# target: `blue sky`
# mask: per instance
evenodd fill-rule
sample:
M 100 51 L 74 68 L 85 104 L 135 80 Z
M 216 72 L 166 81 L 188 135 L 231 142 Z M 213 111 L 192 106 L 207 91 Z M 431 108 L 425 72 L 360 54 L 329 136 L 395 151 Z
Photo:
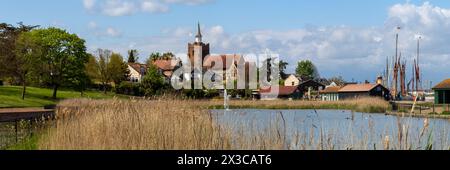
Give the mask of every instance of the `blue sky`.
M 414 55 L 414 34 L 424 34 L 424 63 L 422 63 L 426 79 L 436 82 L 450 77 L 450 51 L 445 43 L 450 43 L 449 33 L 441 33 L 450 29 L 450 0 L 413 0 L 409 1 L 379 0 L 374 1 L 348 0 L 205 0 L 43 0 L 36 1 L 23 0 L 4 0 L 0 8 L 0 22 L 14 23 L 21 22 L 32 25 L 51 26 L 61 27 L 86 39 L 89 50 L 100 48 L 108 48 L 125 55 L 125 51 L 131 47 L 140 50 L 142 61 L 151 51 L 170 51 L 181 54 L 186 53 L 186 44 L 191 41 L 197 21 L 200 21 L 205 33 L 205 40 L 211 43 L 213 53 L 242 53 L 260 52 L 267 49 L 279 53 L 283 59 L 291 63 L 289 69 L 292 73 L 296 60 L 311 59 L 317 64 L 322 75 L 326 77 L 341 75 L 348 80 L 354 79 L 359 81 L 372 80 L 381 73 L 385 58 L 393 54 L 393 27 L 399 25 L 405 28 L 401 34 L 401 48 L 407 61 L 411 61 Z

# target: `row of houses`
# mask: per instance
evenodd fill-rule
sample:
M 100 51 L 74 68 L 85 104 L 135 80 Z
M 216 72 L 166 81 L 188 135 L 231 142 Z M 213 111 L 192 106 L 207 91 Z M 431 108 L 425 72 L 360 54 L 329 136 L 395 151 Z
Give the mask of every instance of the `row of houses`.
M 259 98 L 264 100 L 283 99 L 305 99 L 312 100 L 333 101 L 337 101 L 347 99 L 351 99 L 365 97 L 378 97 L 383 98 L 386 100 L 390 100 L 390 94 L 388 89 L 382 85 L 382 80 L 378 79 L 376 83 L 372 84 L 367 82 L 363 84 L 349 83 L 343 86 L 338 86 L 333 81 L 330 85 L 326 86 L 317 81 L 313 80 L 302 81 L 299 77 L 294 75 L 290 75 L 289 77 L 285 79 L 285 86 L 262 88 L 259 91 Z

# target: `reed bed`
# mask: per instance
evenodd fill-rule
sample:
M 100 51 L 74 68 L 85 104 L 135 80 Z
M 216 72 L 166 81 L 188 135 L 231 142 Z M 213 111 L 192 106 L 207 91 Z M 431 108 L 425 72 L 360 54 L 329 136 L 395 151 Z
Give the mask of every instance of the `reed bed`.
M 357 112 L 372 113 L 385 113 L 390 107 L 388 102 L 380 98 L 375 98 L 368 97 L 362 98 L 348 100 L 336 101 L 314 101 L 292 100 L 293 101 L 285 100 L 262 101 L 258 100 L 233 100 L 229 102 L 230 108 L 241 109 L 246 108 L 269 109 L 327 109 L 348 110 L 352 110 Z M 207 105 L 214 106 L 217 108 L 223 107 L 223 101 L 204 101 Z
M 340 131 L 336 129 L 311 128 L 305 131 L 299 130 L 290 135 L 286 127 L 286 121 L 282 113 L 268 123 L 266 128 L 260 129 L 255 126 L 258 122 L 253 122 L 230 124 L 219 124 L 208 108 L 219 105 L 220 101 L 176 100 L 127 100 L 117 99 L 103 100 L 75 99 L 61 102 L 56 112 L 57 118 L 53 125 L 42 134 L 38 143 L 39 149 L 50 150 L 231 150 L 283 150 L 296 149 L 311 150 L 380 149 L 450 149 L 447 135 L 441 139 L 442 148 L 433 148 L 433 139 L 429 136 L 430 132 L 425 123 L 420 136 L 413 136 L 406 125 L 400 122 L 397 129 L 382 136 L 372 136 L 366 131 L 360 131 L 364 135 L 339 136 Z M 255 105 L 269 107 L 275 106 L 279 101 L 232 101 L 231 105 L 241 107 L 249 107 Z M 293 108 L 302 102 L 282 102 Z M 368 138 L 377 138 L 377 142 L 373 144 L 369 142 Z M 359 101 L 348 101 L 348 105 L 357 105 Z

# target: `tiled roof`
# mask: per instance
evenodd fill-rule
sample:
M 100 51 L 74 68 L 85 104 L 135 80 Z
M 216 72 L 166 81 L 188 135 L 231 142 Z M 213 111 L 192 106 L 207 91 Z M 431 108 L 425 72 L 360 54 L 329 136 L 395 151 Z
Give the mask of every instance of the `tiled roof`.
M 447 79 L 443 81 L 434 87 L 433 89 L 450 89 L 450 79 Z
M 339 92 L 366 92 L 370 91 L 378 85 L 379 84 L 351 84 L 347 85 L 340 89 Z
M 141 73 L 141 68 L 143 68 L 146 72 L 147 70 L 147 65 L 143 64 L 135 63 L 129 63 L 129 66 L 133 68 L 136 72 Z
M 285 95 L 290 95 L 296 92 L 297 88 L 296 86 L 279 86 L 275 87 L 271 87 L 261 88 L 260 90 L 260 94 L 273 94 L 278 91 L 278 95 L 284 96 Z M 273 92 L 272 90 L 273 88 Z
M 338 86 L 331 86 L 333 87 L 329 87 L 319 92 L 322 93 L 338 93 L 339 91 L 342 87 Z
M 175 60 L 157 60 L 152 63 L 160 69 L 166 71 L 170 71 L 174 70 L 177 65 L 177 61 Z

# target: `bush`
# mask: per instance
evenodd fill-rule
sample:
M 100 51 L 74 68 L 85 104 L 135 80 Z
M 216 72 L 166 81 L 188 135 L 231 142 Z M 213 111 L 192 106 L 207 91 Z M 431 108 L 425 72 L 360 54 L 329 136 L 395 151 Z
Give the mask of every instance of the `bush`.
M 441 113 L 443 114 L 441 115 L 450 115 L 450 111 L 445 111 Z
M 115 92 L 118 94 L 132 95 L 135 96 L 141 96 L 143 95 L 143 91 L 140 85 L 140 84 L 129 82 L 125 82 L 127 81 L 120 83 L 120 85 L 119 86 L 115 88 Z

